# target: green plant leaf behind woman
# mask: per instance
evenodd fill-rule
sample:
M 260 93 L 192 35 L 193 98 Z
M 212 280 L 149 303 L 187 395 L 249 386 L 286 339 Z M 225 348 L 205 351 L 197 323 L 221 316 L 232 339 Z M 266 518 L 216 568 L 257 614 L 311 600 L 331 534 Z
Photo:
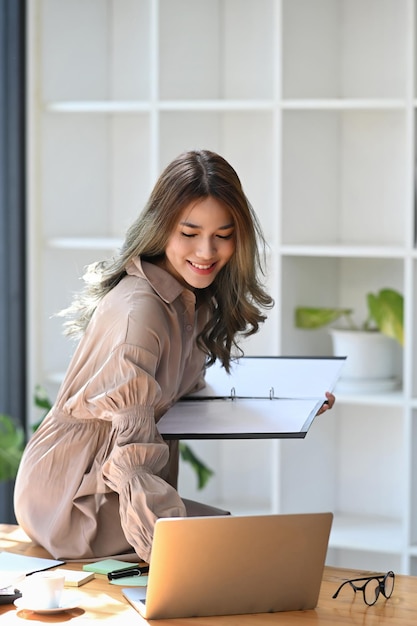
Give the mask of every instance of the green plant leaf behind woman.
M 394 290 L 390 289 L 381 289 L 377 294 L 367 293 L 367 299 L 369 314 L 368 320 L 372 323 L 372 319 L 378 328 L 383 334 L 396 340 L 403 346 L 404 344 L 403 317 L 403 296 Z
M 20 461 L 25 441 L 24 430 L 9 416 L 4 414 L 0 414 L 0 481 L 11 480 L 15 478 Z

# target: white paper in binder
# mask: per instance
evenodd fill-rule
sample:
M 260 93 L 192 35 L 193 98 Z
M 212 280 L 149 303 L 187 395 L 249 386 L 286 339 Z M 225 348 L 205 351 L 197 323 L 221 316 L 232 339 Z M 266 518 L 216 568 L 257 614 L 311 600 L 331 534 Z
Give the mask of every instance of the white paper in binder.
M 165 439 L 282 438 L 304 438 L 325 398 L 325 391 L 333 391 L 346 359 L 342 357 L 243 357 L 233 364 L 230 375 L 218 363 L 207 369 L 205 388 L 178 401 L 158 422 L 158 429 Z

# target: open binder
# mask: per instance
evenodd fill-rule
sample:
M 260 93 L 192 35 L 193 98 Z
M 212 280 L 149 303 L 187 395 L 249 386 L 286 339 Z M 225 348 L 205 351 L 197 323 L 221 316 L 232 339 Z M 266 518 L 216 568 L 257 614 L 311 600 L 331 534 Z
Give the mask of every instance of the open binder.
M 333 391 L 347 357 L 243 357 L 234 363 L 229 375 L 217 362 L 206 371 L 206 386 L 198 392 L 183 398 L 172 407 L 158 422 L 158 428 L 164 439 L 227 439 L 262 438 L 304 438 L 325 398 L 325 391 Z

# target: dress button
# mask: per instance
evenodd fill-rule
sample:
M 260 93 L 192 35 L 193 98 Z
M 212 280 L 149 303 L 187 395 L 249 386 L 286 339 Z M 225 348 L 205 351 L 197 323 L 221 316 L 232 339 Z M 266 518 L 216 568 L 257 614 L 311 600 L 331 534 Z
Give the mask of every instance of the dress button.
M 191 332 L 193 327 L 191 327 L 193 326 L 189 324 L 187 325 L 186 326 L 186 330 L 189 332 Z

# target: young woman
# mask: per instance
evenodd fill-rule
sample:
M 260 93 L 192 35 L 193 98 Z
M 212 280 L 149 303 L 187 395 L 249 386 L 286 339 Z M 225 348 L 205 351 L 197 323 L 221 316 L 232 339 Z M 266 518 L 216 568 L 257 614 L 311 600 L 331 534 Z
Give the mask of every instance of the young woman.
M 233 168 L 220 155 L 207 151 L 191 151 L 178 156 L 162 173 L 143 212 L 129 230 L 119 256 L 107 263 L 102 262 L 88 268 L 85 290 L 66 312 L 71 319 L 66 323 L 68 334 L 81 337 L 54 406 L 26 447 L 16 481 L 15 510 L 17 521 L 31 538 L 46 548 L 55 558 L 86 559 L 133 552 L 145 561 L 149 560 L 155 521 L 160 517 L 187 515 L 186 507 L 177 492 L 178 446 L 166 444 L 157 431 L 157 421 L 180 397 L 204 385 L 204 369 L 218 359 L 228 371 L 233 357 L 239 355 L 238 338 L 255 333 L 266 317 L 261 310 L 273 306 L 260 281 L 261 266 L 258 245 L 263 243 L 260 227 Z M 323 410 L 332 406 L 335 398 L 328 393 L 329 404 Z

